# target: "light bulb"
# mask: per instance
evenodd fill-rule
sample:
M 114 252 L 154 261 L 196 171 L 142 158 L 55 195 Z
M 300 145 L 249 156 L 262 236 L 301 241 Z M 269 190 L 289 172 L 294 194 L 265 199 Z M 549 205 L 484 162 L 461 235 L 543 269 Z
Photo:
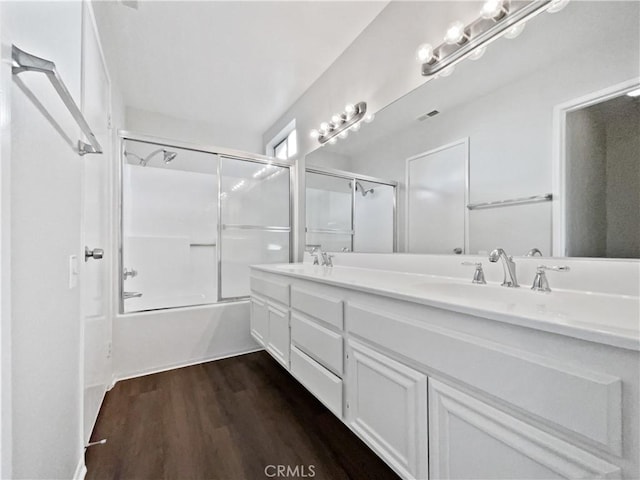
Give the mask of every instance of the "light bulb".
M 344 139 L 348 137 L 348 131 L 346 130 L 342 132 L 338 135 L 341 139 Z
M 416 52 L 416 56 L 417 60 L 421 63 L 428 63 L 434 60 L 435 56 L 433 47 L 431 44 L 425 43 L 426 44 L 421 44 L 418 48 Z
M 451 45 L 464 43 L 466 40 L 465 28 L 463 22 L 457 21 L 450 25 L 446 32 L 444 39 L 446 43 Z
M 548 9 L 546 10 L 550 13 L 556 13 L 564 9 L 569 2 L 569 0 L 552 0 L 550 5 Z
M 519 24 L 514 26 L 508 29 L 504 35 L 506 37 L 504 38 L 513 39 L 517 37 L 521 34 L 525 27 L 525 23 L 521 23 Z
M 470 54 L 468 58 L 472 60 L 477 60 L 481 58 L 484 54 L 486 51 L 486 46 L 482 46 L 477 48 Z
M 352 104 L 347 104 L 345 107 L 345 111 L 348 117 L 349 117 L 353 116 L 356 110 L 355 106 Z
M 487 19 L 491 19 L 496 20 L 503 16 L 504 12 L 504 0 L 487 0 L 483 5 L 480 14 L 482 18 Z
M 361 128 L 361 124 L 359 121 L 349 128 L 355 132 L 356 132 Z
M 334 137 L 330 139 L 328 143 L 332 145 L 336 144 L 337 143 L 337 139 L 338 138 Z
M 320 132 L 318 130 L 314 129 L 310 131 L 310 136 L 312 139 L 316 139 L 320 136 Z
M 324 134 L 328 132 L 329 130 L 329 125 L 327 122 L 323 122 L 322 124 L 321 122 L 320 129 L 321 133 Z
M 442 77 L 447 77 L 451 75 L 454 71 L 455 67 L 452 65 L 449 66 L 439 72 L 439 76 Z
M 370 123 L 374 120 L 375 116 L 373 113 L 369 113 L 371 114 L 366 115 L 364 119 L 364 120 L 366 123 Z
M 334 115 L 333 115 L 331 119 L 334 126 L 336 126 L 340 125 L 343 121 L 343 117 L 337 114 L 336 114 Z

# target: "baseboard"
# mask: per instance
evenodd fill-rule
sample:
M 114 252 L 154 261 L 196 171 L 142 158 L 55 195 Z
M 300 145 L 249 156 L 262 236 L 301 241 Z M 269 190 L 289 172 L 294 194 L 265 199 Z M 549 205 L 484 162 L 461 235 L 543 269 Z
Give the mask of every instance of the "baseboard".
M 112 384 L 109 389 L 113 388 L 117 382 L 168 371 L 214 361 L 243 355 L 253 353 L 264 350 L 264 348 L 260 346 L 261 347 L 247 349 L 229 353 L 222 355 L 212 356 L 186 362 L 181 362 L 166 366 L 149 369 L 144 370 L 121 376 L 114 375 L 114 379 Z
M 83 453 L 74 473 L 73 478 L 73 480 L 84 480 L 87 473 L 87 469 L 85 463 L 84 453 L 84 449 L 83 448 Z

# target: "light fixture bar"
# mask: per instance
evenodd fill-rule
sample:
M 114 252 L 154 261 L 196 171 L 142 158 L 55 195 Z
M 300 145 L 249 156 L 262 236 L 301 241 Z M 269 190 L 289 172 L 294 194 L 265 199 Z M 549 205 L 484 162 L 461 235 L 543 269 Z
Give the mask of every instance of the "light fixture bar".
M 333 138 L 346 131 L 354 125 L 364 119 L 367 110 L 367 106 L 366 102 L 360 102 L 354 105 L 355 111 L 350 115 L 344 113 L 339 116 L 342 121 L 340 122 L 332 122 L 328 124 L 328 127 L 325 132 L 320 132 L 317 139 L 320 144 L 324 144 L 328 142 Z
M 450 44 L 445 41 L 433 49 L 433 58 L 422 64 L 421 72 L 423 76 L 432 76 L 453 65 L 469 55 L 475 50 L 486 45 L 510 29 L 525 22 L 546 9 L 552 4 L 555 0 L 534 0 L 515 10 L 510 10 L 513 4 L 505 2 L 504 13 L 497 18 L 486 18 L 480 17 L 464 28 L 466 37 L 463 42 Z

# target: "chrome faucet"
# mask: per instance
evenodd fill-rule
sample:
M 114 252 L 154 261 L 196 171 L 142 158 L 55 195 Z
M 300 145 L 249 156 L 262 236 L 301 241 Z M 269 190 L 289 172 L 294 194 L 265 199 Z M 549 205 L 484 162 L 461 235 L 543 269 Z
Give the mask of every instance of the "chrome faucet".
M 501 286 L 510 287 L 520 287 L 517 281 L 516 272 L 516 265 L 512 257 L 507 255 L 505 251 L 501 248 L 497 248 L 490 253 L 489 257 L 489 261 L 493 263 L 498 262 L 501 258 L 504 272 L 504 278 Z
M 310 254 L 312 256 L 313 260 L 313 265 L 319 265 L 319 257 L 318 248 L 313 248 Z
M 332 259 L 334 256 L 329 254 L 326 252 L 321 251 L 322 265 L 325 266 L 329 267 L 333 267 Z
M 333 267 L 332 258 L 335 256 L 327 254 L 327 252 L 322 251 L 320 248 L 314 247 L 310 253 L 313 259 L 313 265 L 320 265 L 324 266 Z

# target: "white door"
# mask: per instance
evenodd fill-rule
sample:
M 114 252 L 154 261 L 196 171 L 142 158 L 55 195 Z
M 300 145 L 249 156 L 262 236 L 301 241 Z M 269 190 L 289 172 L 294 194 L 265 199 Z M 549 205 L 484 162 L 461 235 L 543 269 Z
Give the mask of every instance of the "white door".
M 468 140 L 465 139 L 407 159 L 407 251 L 414 253 L 443 254 L 465 253 L 466 249 L 465 235 L 467 190 L 468 154 Z
M 104 249 L 103 259 L 91 258 L 86 261 L 80 257 L 81 274 L 84 356 L 84 381 L 83 396 L 84 403 L 83 440 L 88 441 L 106 390 L 111 382 L 111 312 L 109 268 L 113 252 L 109 247 L 110 233 L 110 168 L 112 151 L 110 125 L 110 84 L 89 2 L 84 2 L 83 15 L 83 113 L 103 149 L 103 154 L 88 154 L 83 157 L 83 244 L 90 249 Z

